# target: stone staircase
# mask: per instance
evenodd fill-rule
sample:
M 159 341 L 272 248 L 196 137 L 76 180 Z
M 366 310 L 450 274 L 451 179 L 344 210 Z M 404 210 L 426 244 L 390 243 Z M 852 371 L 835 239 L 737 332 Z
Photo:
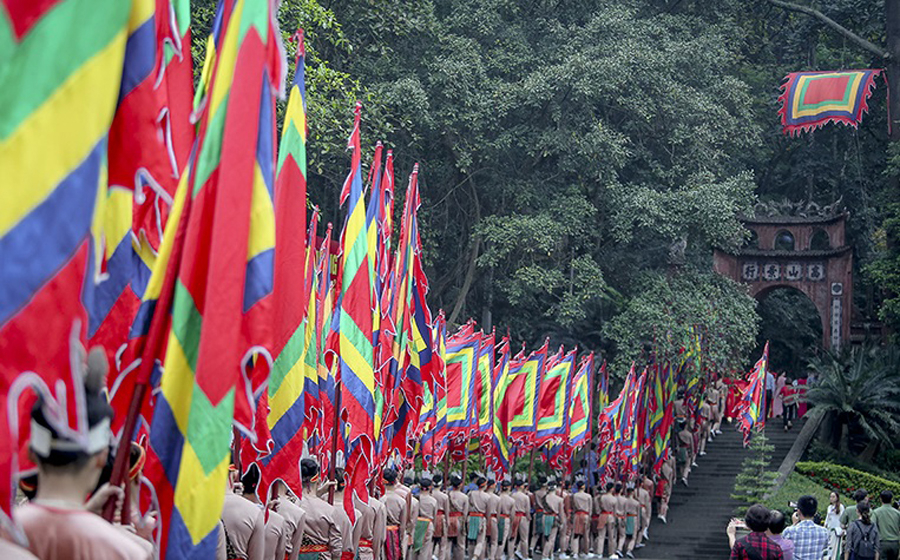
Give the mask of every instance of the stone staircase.
M 729 554 L 728 541 L 725 530 L 736 509 L 743 504 L 731 498 L 735 478 L 740 471 L 742 462 L 749 452 L 742 447 L 742 435 L 733 424 L 724 424 L 723 433 L 707 446 L 707 456 L 697 458 L 698 466 L 693 469 L 688 488 L 679 480 L 671 498 L 667 524 L 663 524 L 656 516 L 656 510 L 649 530 L 650 540 L 644 548 L 635 551 L 635 556 L 642 559 L 711 560 L 727 559 Z M 775 446 L 770 467 L 772 471 L 777 470 L 787 454 L 803 425 L 803 421 L 796 423 L 791 431 L 786 433 L 781 428 L 781 419 L 774 419 L 766 431 L 770 444 Z

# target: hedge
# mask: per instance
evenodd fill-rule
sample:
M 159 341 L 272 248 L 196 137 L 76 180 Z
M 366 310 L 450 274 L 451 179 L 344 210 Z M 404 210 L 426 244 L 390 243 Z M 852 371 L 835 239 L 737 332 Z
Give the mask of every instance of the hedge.
M 889 480 L 863 471 L 826 462 L 798 462 L 795 471 L 811 478 L 820 484 L 847 497 L 852 497 L 853 492 L 860 488 L 864 489 L 871 495 L 878 495 L 883 489 L 891 490 L 895 496 L 900 496 L 900 483 Z

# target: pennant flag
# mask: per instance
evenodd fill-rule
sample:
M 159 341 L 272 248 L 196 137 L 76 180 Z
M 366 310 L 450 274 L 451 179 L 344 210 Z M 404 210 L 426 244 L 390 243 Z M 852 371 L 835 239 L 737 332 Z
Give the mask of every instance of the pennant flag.
M 0 205 L 0 377 L 0 399 L 5 421 L 0 429 L 0 480 L 0 525 L 8 525 L 17 455 L 18 418 L 31 412 L 19 399 L 27 385 L 36 386 L 57 405 L 56 428 L 86 442 L 87 432 L 79 413 L 80 365 L 88 320 L 81 301 L 83 283 L 101 272 L 88 266 L 92 221 L 104 217 L 103 206 L 107 197 L 107 141 L 120 89 L 132 2 L 64 0 L 55 2 L 7 2 L 0 14 L 0 26 L 5 30 L 0 67 L 0 167 L 3 171 Z
M 677 385 L 668 362 L 662 373 L 660 387 L 661 395 L 657 394 L 656 407 L 662 406 L 662 412 L 653 437 L 653 442 L 655 455 L 654 470 L 659 473 L 670 452 L 669 442 L 671 435 L 671 430 L 675 420 L 674 406 L 677 395 Z
M 817 129 L 829 123 L 841 123 L 857 128 L 864 113 L 868 111 L 868 100 L 875 87 L 875 78 L 883 71 L 879 69 L 824 72 L 797 72 L 788 74 L 782 87 L 783 92 L 778 100 L 782 104 L 779 113 L 782 119 L 783 132 L 792 136 L 804 132 Z
M 507 398 L 512 398 L 512 417 L 509 423 L 510 440 L 529 449 L 535 442 L 535 432 L 537 420 L 538 408 L 537 402 L 540 392 L 540 387 L 546 364 L 549 339 L 541 348 L 533 353 L 524 362 L 518 362 L 511 366 L 509 375 L 516 391 L 511 393 Z
M 372 452 L 375 440 L 375 391 L 373 325 L 374 294 L 372 280 L 375 272 L 368 256 L 368 239 L 361 172 L 360 125 L 361 105 L 357 103 L 354 125 L 348 144 L 352 152 L 351 170 L 341 192 L 341 203 L 348 202 L 348 214 L 342 234 L 343 267 L 338 322 L 339 326 L 338 363 L 341 391 L 341 401 L 347 425 L 347 440 L 354 448 L 353 455 L 347 459 L 346 471 L 351 478 L 351 486 L 346 493 L 345 508 L 352 521 L 355 517 L 352 504 L 352 495 L 355 491 L 359 500 L 367 501 L 366 479 L 372 460 Z
M 568 448 L 573 452 L 587 443 L 591 438 L 591 409 L 590 388 L 592 384 L 592 379 L 594 364 L 594 353 L 583 358 L 574 375 L 571 385 L 571 398 L 567 430 L 568 434 Z
M 744 392 L 738 407 L 738 428 L 743 434 L 744 447 L 749 445 L 752 431 L 755 427 L 759 431 L 765 427 L 766 393 L 765 387 L 768 370 L 768 357 L 769 345 L 767 341 L 761 357 L 748 377 L 748 385 Z
M 457 441 L 468 441 L 477 428 L 477 403 L 475 397 L 475 380 L 478 373 L 478 360 L 481 338 L 480 334 L 476 333 L 467 337 L 451 336 L 448 340 L 445 360 L 446 380 L 447 414 L 446 418 L 447 436 Z
M 301 491 L 299 461 L 305 436 L 301 429 L 306 420 L 307 356 L 314 353 L 315 309 L 314 285 L 316 248 L 315 241 L 316 213 L 311 221 L 310 232 L 306 233 L 306 136 L 305 79 L 303 33 L 301 29 L 295 36 L 298 40 L 294 77 L 285 114 L 275 174 L 275 237 L 273 299 L 274 322 L 273 347 L 276 353 L 269 377 L 267 426 L 271 434 L 272 446 L 269 456 L 261 461 L 262 487 L 266 490 L 273 477 L 280 477 L 296 494 Z
M 555 444 L 562 443 L 566 438 L 567 432 L 572 378 L 577 350 L 573 350 L 561 358 L 557 356 L 549 360 L 544 374 L 540 384 L 540 393 L 537 404 L 536 445 Z M 560 347 L 560 353 L 564 350 Z
M 231 428 L 238 400 L 251 398 L 241 380 L 248 354 L 245 316 L 249 295 L 256 296 L 252 263 L 257 250 L 265 247 L 253 233 L 254 217 L 270 193 L 275 154 L 271 152 L 275 94 L 281 89 L 280 32 L 267 0 L 239 0 L 223 9 L 219 50 L 209 78 L 209 87 L 200 121 L 197 155 L 190 168 L 189 195 L 193 200 L 171 308 L 171 327 L 159 394 L 150 431 L 151 451 L 148 458 L 148 476 L 154 484 L 160 503 L 160 521 L 163 525 L 162 558 L 211 557 L 214 553 L 229 464 Z

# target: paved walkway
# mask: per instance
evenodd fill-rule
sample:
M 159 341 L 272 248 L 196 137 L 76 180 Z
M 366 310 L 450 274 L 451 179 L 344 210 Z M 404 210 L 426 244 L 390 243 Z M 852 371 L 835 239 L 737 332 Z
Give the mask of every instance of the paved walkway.
M 728 559 L 729 551 L 725 529 L 735 510 L 741 503 L 731 498 L 735 478 L 740 471 L 742 462 L 749 452 L 742 447 L 742 436 L 733 424 L 725 424 L 721 434 L 707 446 L 707 456 L 698 458 L 698 467 L 694 468 L 689 480 L 689 488 L 679 481 L 671 499 L 667 525 L 663 525 L 654 515 L 649 532 L 651 539 L 647 546 L 634 552 L 638 559 L 714 560 Z M 775 472 L 789 451 L 803 424 L 799 423 L 788 433 L 782 432 L 780 419 L 775 419 L 766 431 L 770 443 L 775 446 L 770 469 Z

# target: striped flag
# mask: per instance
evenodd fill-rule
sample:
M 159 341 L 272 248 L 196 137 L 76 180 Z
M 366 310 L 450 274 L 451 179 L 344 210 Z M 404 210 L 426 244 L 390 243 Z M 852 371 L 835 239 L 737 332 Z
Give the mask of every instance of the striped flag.
M 306 357 L 314 347 L 315 315 L 309 310 L 315 299 L 311 294 L 314 288 L 315 264 L 315 228 L 317 217 L 312 219 L 310 231 L 306 233 L 306 117 L 303 33 L 301 29 L 295 36 L 298 40 L 294 77 L 285 114 L 275 173 L 275 235 L 273 301 L 274 319 L 273 348 L 275 355 L 268 381 L 268 405 L 267 426 L 272 436 L 271 455 L 261 460 L 263 478 L 269 481 L 275 476 L 281 477 L 293 491 L 300 492 L 299 460 L 305 438 L 301 429 L 306 419 L 305 389 L 307 385 Z
M 749 444 L 753 428 L 761 430 L 765 427 L 766 393 L 765 387 L 768 370 L 768 360 L 769 344 L 767 340 L 761 357 L 748 377 L 748 385 L 744 392 L 738 407 L 738 428 L 743 434 L 743 442 L 745 447 Z
M 214 555 L 230 455 L 231 428 L 238 402 L 247 396 L 241 378 L 247 355 L 246 313 L 260 291 L 259 276 L 250 268 L 267 243 L 253 232 L 255 219 L 266 215 L 265 200 L 270 199 L 274 165 L 273 138 L 274 94 L 280 90 L 280 33 L 268 0 L 238 0 L 227 3 L 222 13 L 220 45 L 211 73 L 200 122 L 197 155 L 190 169 L 189 194 L 193 200 L 171 308 L 172 325 L 158 399 L 150 433 L 151 451 L 148 463 L 148 477 L 154 482 L 160 503 L 160 521 L 163 527 L 162 558 L 200 558 Z
M 340 382 L 343 413 L 347 426 L 347 439 L 354 452 L 347 460 L 346 470 L 351 480 L 351 486 L 346 493 L 345 504 L 348 516 L 353 520 L 352 494 L 356 492 L 360 500 L 367 501 L 366 479 L 372 460 L 372 453 L 375 440 L 375 391 L 373 325 L 374 293 L 372 280 L 375 273 L 368 254 L 368 239 L 361 170 L 360 127 L 361 105 L 357 104 L 353 129 L 348 144 L 351 151 L 351 169 L 341 193 L 341 204 L 348 204 L 348 214 L 341 237 L 343 265 L 339 311 L 338 373 Z
M 88 321 L 81 299 L 83 284 L 99 271 L 88 262 L 92 221 L 102 219 L 107 192 L 107 141 L 121 85 L 131 1 L 62 0 L 53 2 L 5 2 L 0 17 L 3 38 L 0 57 L 0 164 L 3 176 L 0 192 L 0 365 L 0 397 L 6 421 L 0 429 L 1 455 L 0 525 L 9 522 L 16 457 L 17 418 L 30 413 L 18 398 L 6 399 L 14 381 L 18 392 L 26 385 L 38 385 L 62 407 L 54 421 L 62 431 L 73 430 L 73 436 L 86 438 L 87 432 L 76 409 L 81 382 L 75 369 L 81 360 Z M 21 410 L 7 410 L 8 402 L 17 404 Z
M 508 338 L 504 337 L 497 350 L 498 359 L 494 371 L 493 385 L 494 389 L 493 402 L 494 412 L 492 424 L 492 440 L 491 453 L 489 457 L 492 469 L 499 478 L 509 470 L 510 451 L 511 447 L 508 436 L 508 424 L 511 416 L 509 399 L 507 399 L 507 391 L 509 387 L 510 353 L 510 347 Z

